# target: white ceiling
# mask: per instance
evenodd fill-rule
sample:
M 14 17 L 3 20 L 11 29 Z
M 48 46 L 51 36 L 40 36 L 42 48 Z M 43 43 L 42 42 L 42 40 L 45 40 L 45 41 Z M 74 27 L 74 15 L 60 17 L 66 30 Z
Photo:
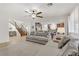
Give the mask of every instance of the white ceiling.
M 46 3 L 12 3 L 6 4 L 8 3 L 4 4 L 1 4 L 0 2 L 0 13 L 2 13 L 2 15 L 5 15 L 9 17 L 9 18 L 22 19 L 26 20 L 27 19 L 32 19 L 30 18 L 32 17 L 28 16 L 27 15 L 24 11 L 27 9 L 31 9 L 36 8 L 43 12 L 43 14 L 42 14 L 45 20 L 46 19 L 52 19 L 53 17 L 57 17 L 64 16 L 68 15 L 76 5 L 77 4 L 71 3 L 67 4 L 69 3 L 54 3 L 54 5 L 49 7 L 48 7 Z

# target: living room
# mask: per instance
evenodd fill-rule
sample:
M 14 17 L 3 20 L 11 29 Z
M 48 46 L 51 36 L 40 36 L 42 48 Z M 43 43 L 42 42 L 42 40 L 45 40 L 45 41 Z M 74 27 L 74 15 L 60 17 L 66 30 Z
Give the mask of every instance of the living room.
M 27 55 L 32 56 L 78 56 L 79 54 L 78 48 L 79 44 L 79 16 L 78 18 L 79 14 L 79 4 L 75 3 L 44 3 L 6 3 L 8 4 L 4 3 L 0 3 L 0 11 L 2 16 L 0 16 L 0 18 L 3 20 L 0 20 L 0 26 L 4 25 L 3 26 L 0 30 L 1 30 L 0 32 L 6 32 L 2 34 L 5 36 L 3 37 L 1 33 L 0 35 L 1 35 L 0 46 L 0 55 L 5 56 L 3 55 L 8 56 L 29 56 Z M 5 21 L 5 24 L 1 23 L 4 21 Z

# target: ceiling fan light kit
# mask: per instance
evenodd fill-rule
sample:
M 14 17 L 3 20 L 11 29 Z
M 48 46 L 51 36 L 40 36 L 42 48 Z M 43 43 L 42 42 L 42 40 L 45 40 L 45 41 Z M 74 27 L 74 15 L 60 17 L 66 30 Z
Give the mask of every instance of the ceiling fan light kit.
M 36 14 L 32 14 L 32 18 L 36 18 Z
M 42 12 L 35 9 L 31 10 L 27 9 L 26 11 L 25 9 L 25 12 L 30 14 L 33 19 L 37 18 L 36 17 L 42 18 L 44 17 L 39 15 L 43 13 Z

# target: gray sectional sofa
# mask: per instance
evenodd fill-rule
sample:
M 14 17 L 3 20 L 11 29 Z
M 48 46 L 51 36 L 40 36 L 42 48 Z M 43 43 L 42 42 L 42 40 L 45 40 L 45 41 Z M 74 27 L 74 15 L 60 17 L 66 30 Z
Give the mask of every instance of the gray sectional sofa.
M 26 41 L 34 42 L 37 43 L 45 45 L 48 41 L 48 33 L 46 32 L 31 32 L 31 34 L 30 35 L 26 37 Z
M 44 37 L 36 36 L 27 36 L 26 39 L 28 41 L 37 43 L 45 45 L 48 41 L 48 38 Z

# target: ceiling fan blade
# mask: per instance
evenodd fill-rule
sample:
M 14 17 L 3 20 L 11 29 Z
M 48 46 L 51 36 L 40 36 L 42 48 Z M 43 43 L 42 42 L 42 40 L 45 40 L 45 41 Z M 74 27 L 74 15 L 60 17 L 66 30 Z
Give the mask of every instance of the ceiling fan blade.
M 42 16 L 38 16 L 36 17 L 43 18 L 43 16 Z
M 26 13 L 26 15 L 31 16 L 33 14 L 27 11 L 25 11 Z
M 24 12 L 28 13 L 30 12 L 26 11 Z
M 43 12 L 38 12 L 37 15 L 42 13 Z
M 31 12 L 25 11 L 26 13 L 31 14 Z

